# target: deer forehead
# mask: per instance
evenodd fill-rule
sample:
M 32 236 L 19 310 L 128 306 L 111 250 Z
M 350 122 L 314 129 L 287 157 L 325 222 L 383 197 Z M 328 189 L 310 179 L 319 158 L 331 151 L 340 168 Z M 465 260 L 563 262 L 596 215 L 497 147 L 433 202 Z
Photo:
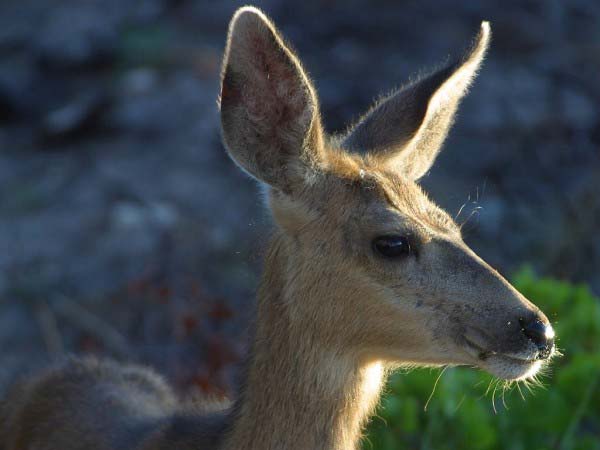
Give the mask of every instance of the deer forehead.
M 358 212 L 355 222 L 359 227 L 368 228 L 375 234 L 380 234 L 414 233 L 428 239 L 436 235 L 453 235 L 460 234 L 458 227 L 448 214 L 431 201 L 419 185 L 398 175 L 381 172 L 366 172 L 365 179 L 360 188 L 360 201 L 362 205 Z
M 344 237 L 353 239 L 366 235 L 391 234 L 405 232 L 417 233 L 425 237 L 439 234 L 460 236 L 460 229 L 448 214 L 431 201 L 419 185 L 401 175 L 378 167 L 361 158 L 344 156 L 333 164 L 329 164 L 326 170 L 306 184 L 304 189 L 292 196 L 275 191 L 272 196 L 271 206 L 279 223 L 287 229 L 309 230 L 315 228 L 330 233 L 336 230 L 343 230 Z
M 386 204 L 403 217 L 406 222 L 420 228 L 427 234 L 460 234 L 460 230 L 452 218 L 442 209 L 435 204 L 422 189 L 419 185 L 414 182 L 394 173 L 386 172 L 379 172 L 378 177 L 378 182 L 380 186 L 380 197 L 384 197 Z

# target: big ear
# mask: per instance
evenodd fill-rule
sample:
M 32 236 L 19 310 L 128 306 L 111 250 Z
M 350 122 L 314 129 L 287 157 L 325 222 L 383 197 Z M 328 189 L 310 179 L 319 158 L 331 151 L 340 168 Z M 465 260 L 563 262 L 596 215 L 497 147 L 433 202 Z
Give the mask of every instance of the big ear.
M 262 12 L 252 7 L 243 7 L 236 12 L 230 24 L 222 71 L 222 82 L 220 99 L 223 139 L 230 155 L 244 170 L 254 177 L 274 187 L 287 192 L 306 177 L 308 172 L 320 163 L 322 148 L 322 129 L 320 124 L 316 94 L 298 59 L 284 43 L 274 26 Z
M 459 102 L 465 94 L 483 59 L 490 40 L 490 28 L 488 22 L 483 22 L 479 33 L 470 49 L 457 61 L 440 70 L 436 71 L 409 84 L 378 103 L 351 129 L 341 142 L 343 148 L 372 156 L 383 161 L 394 170 L 399 171 L 414 181 L 424 175 L 432 165 L 451 127 Z

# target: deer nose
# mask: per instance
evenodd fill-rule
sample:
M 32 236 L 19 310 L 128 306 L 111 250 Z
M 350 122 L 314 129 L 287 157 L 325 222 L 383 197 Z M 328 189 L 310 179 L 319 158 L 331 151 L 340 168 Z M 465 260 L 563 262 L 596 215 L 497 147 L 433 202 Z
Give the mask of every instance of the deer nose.
M 538 359 L 546 359 L 551 355 L 554 345 L 554 340 L 555 334 L 551 325 L 534 314 L 530 319 L 519 318 L 519 323 L 521 326 L 521 330 L 526 337 L 535 344 L 538 349 Z

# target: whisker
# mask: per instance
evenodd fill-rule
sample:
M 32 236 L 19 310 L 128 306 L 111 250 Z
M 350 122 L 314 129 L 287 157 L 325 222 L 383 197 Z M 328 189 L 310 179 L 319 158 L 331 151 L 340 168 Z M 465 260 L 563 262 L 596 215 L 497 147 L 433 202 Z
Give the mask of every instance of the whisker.
M 505 395 L 507 390 L 510 386 L 510 384 L 509 382 L 505 382 L 503 383 L 502 392 L 502 403 L 505 409 L 505 410 L 509 410 L 505 400 Z
M 474 208 L 473 209 L 465 221 L 461 223 L 462 224 L 458 227 L 461 229 L 465 226 L 474 215 L 478 214 L 481 209 L 484 207 L 478 206 Z
M 492 392 L 492 403 L 494 414 L 497 414 L 497 411 L 495 401 L 495 396 L 496 390 L 498 386 L 498 383 L 496 383 Z
M 521 385 L 520 382 L 516 382 L 516 386 L 519 393 L 523 401 L 525 402 L 525 398 L 521 389 Z
M 454 411 L 454 413 L 456 413 L 464 402 L 464 401 L 466 398 L 466 394 L 463 394 L 463 395 L 457 406 Z
M 440 372 L 435 382 L 431 393 L 424 406 L 424 410 L 426 413 L 429 404 L 434 394 L 439 381 L 441 377 L 448 367 L 449 366 L 444 366 L 444 367 Z
M 463 210 L 467 204 L 469 202 L 466 202 L 462 204 L 454 218 L 456 221 L 458 218 L 461 214 Z
M 486 390 L 482 397 L 483 397 L 487 396 L 490 391 L 492 384 L 494 381 L 493 377 L 490 381 Z
M 534 395 L 534 393 L 530 385 L 531 384 L 530 380 L 524 380 L 524 385 L 530 393 L 532 395 Z
M 477 387 L 483 383 L 484 381 L 485 380 L 481 380 L 477 382 L 472 386 L 476 388 Z

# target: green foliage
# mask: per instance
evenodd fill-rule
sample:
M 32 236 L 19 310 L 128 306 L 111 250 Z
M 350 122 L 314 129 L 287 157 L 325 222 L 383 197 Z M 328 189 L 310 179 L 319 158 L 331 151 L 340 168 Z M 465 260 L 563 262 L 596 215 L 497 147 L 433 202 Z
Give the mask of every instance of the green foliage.
M 587 287 L 549 279 L 538 279 L 530 269 L 523 269 L 513 278 L 514 285 L 545 312 L 555 327 L 558 347 L 565 356 L 554 359 L 548 371 L 541 379 L 543 386 L 513 385 L 509 387 L 482 372 L 467 368 L 448 368 L 441 376 L 425 412 L 425 405 L 440 374 L 439 370 L 416 370 L 409 373 L 398 373 L 392 376 L 381 404 L 369 427 L 363 446 L 363 450 L 435 449 L 510 450 L 600 450 L 600 299 L 594 297 Z

